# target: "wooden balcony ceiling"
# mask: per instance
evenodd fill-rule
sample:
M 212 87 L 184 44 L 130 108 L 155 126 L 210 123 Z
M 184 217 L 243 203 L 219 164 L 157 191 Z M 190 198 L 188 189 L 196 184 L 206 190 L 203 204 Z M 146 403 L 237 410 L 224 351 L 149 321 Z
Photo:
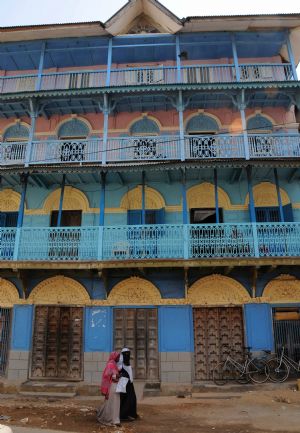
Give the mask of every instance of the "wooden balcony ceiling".
M 111 168 L 107 173 L 106 184 L 112 184 L 129 185 L 141 184 L 142 178 L 142 167 Z M 79 187 L 83 185 L 96 184 L 100 187 L 100 181 L 99 168 L 86 168 L 86 171 L 76 168 L 62 170 L 66 175 L 66 184 Z M 182 173 L 180 169 L 181 162 L 175 170 L 175 167 L 167 171 L 165 166 L 158 166 L 156 169 L 152 167 L 147 167 L 146 176 L 146 183 L 164 182 L 168 184 L 176 183 L 180 183 L 182 179 Z M 60 187 L 62 180 L 62 171 L 55 168 L 53 170 L 49 169 L 48 172 L 40 170 L 40 172 L 34 170 L 30 170 L 29 185 L 44 188 L 49 188 L 55 186 Z M 188 168 L 186 172 L 186 180 L 199 183 L 206 182 L 213 183 L 214 179 L 214 175 L 213 168 L 201 168 L 201 171 L 194 166 L 187 164 Z M 223 181 L 232 184 L 236 182 L 246 181 L 246 171 L 241 168 L 219 168 L 218 175 L 219 182 Z M 274 182 L 273 163 L 268 167 L 257 167 L 253 169 L 253 177 L 257 182 L 266 181 Z M 1 184 L 2 188 L 14 188 L 18 189 L 20 186 L 20 179 L 17 171 L 6 173 L 2 171 L 1 176 Z M 280 168 L 280 180 L 290 182 L 300 179 L 300 173 L 299 169 L 293 168 Z M 24 173 L 24 167 L 19 171 Z
M 253 89 L 246 89 L 246 95 L 249 108 L 262 107 L 276 107 L 278 106 L 287 108 L 291 103 L 291 99 L 289 95 L 293 88 L 300 88 L 300 82 L 291 82 L 289 83 L 278 83 L 278 86 L 273 83 L 266 84 L 258 83 L 242 83 L 233 85 L 228 84 L 220 85 L 215 85 L 215 90 L 205 90 L 205 86 L 195 85 L 198 88 L 192 92 L 188 90 L 184 95 L 189 103 L 188 107 L 192 109 L 200 107 L 204 109 L 213 108 L 220 108 L 224 107 L 233 108 L 233 104 L 230 94 L 234 95 L 237 88 L 247 88 L 251 84 L 253 85 Z M 100 113 L 99 104 L 99 100 L 102 100 L 101 89 L 91 89 L 85 90 L 80 89 L 76 90 L 52 91 L 49 99 L 49 92 L 39 92 L 42 109 L 40 114 L 48 118 L 52 115 L 58 114 L 62 115 L 73 114 Z M 176 100 L 176 92 L 167 86 L 162 90 L 153 90 L 151 93 L 151 86 L 146 86 L 147 93 L 140 93 L 140 89 L 136 87 L 136 93 L 130 94 L 132 90 L 124 89 L 124 95 L 114 95 L 113 98 L 116 102 L 115 108 L 115 112 L 137 112 L 164 110 L 174 110 L 173 104 Z M 29 116 L 29 105 L 26 100 L 37 95 L 34 93 L 24 93 L 20 95 L 0 95 L 0 117 L 5 118 Z M 222 91 L 217 89 L 221 87 L 225 89 Z M 213 88 L 214 84 L 209 86 Z M 120 88 L 115 90 L 119 92 Z

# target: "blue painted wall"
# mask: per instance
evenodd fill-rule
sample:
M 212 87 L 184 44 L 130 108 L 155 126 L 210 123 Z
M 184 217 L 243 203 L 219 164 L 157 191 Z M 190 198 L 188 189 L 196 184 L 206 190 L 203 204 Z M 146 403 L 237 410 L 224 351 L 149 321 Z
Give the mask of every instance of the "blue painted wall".
M 85 307 L 85 320 L 84 343 L 84 352 L 111 352 L 112 348 L 113 325 L 112 320 L 112 308 L 108 307 Z
M 244 308 L 245 321 L 246 327 L 246 334 L 247 346 L 251 347 L 253 351 L 258 350 L 264 349 L 269 350 L 273 350 L 274 346 L 273 330 L 272 319 L 272 313 L 270 304 L 246 304 Z
M 191 306 L 168 306 L 164 307 L 159 307 L 158 315 L 159 323 L 159 352 L 191 352 L 194 350 L 193 345 L 193 333 L 192 310 Z
M 11 346 L 12 350 L 21 351 L 29 351 L 31 347 L 32 334 L 33 312 L 33 306 L 29 305 L 23 306 L 18 305 L 13 307 L 13 319 L 11 341 Z

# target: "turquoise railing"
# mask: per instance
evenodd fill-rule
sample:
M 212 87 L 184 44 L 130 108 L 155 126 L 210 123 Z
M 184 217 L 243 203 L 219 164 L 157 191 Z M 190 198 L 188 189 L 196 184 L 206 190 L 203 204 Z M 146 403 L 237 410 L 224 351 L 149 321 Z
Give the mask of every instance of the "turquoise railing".
M 78 140 L 33 140 L 28 156 L 27 151 L 28 142 L 8 142 L 0 143 L 0 165 L 24 165 L 27 157 L 29 165 L 96 162 L 101 163 L 104 159 L 108 162 L 138 161 L 181 160 L 244 159 L 245 155 L 244 139 L 241 135 L 221 134 L 217 135 L 196 135 L 186 136 L 181 140 L 179 135 L 119 137 L 109 137 L 105 146 L 102 138 L 93 138 Z M 300 134 L 248 134 L 248 144 L 250 159 L 300 158 Z
M 78 89 L 93 88 L 111 86 L 125 86 L 132 85 L 137 86 L 171 84 L 196 84 L 219 83 L 229 83 L 237 81 L 236 70 L 233 64 L 196 64 L 192 65 L 182 65 L 179 73 L 177 67 L 173 66 L 154 66 L 112 69 L 110 73 L 109 83 L 106 69 L 91 69 L 75 71 L 49 72 L 44 72 L 39 80 L 38 73 L 13 75 L 7 76 L 0 76 L 0 93 L 9 93 L 40 90 L 55 90 Z M 294 81 L 291 64 L 284 64 L 258 63 L 256 64 L 239 64 L 240 82 L 273 81 Z
M 38 227 L 0 228 L 0 260 L 39 261 L 109 261 L 167 259 L 206 259 L 229 258 L 300 257 L 300 223 L 289 223 L 229 224 L 194 225 L 155 225 L 88 227 L 71 227 L 49 228 Z

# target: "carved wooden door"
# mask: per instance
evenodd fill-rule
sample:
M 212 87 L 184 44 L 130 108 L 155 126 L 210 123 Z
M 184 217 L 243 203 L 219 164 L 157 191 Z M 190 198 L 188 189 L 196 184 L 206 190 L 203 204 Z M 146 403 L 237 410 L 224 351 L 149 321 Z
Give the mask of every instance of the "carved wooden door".
M 216 364 L 225 360 L 228 353 L 236 359 L 243 359 L 243 354 L 244 338 L 243 313 L 241 307 L 213 307 L 209 308 L 193 308 L 195 359 L 195 380 L 208 380 L 212 379 L 212 372 Z
M 83 309 L 79 307 L 39 306 L 35 310 L 35 320 L 33 336 L 33 347 L 32 351 L 31 378 L 47 378 L 73 380 L 81 380 L 82 376 L 82 340 L 83 318 Z
M 131 351 L 131 364 L 133 368 L 135 378 L 151 381 L 157 381 L 159 377 L 158 335 L 158 318 L 157 309 L 153 308 L 148 309 L 144 308 L 116 308 L 114 311 L 114 348 L 119 351 L 124 347 L 128 347 Z

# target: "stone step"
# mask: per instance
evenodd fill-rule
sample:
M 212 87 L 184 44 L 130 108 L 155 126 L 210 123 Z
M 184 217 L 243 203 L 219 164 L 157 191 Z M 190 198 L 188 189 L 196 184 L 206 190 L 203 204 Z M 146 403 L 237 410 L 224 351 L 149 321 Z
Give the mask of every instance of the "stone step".
M 76 394 L 76 389 L 77 385 L 72 383 L 60 382 L 42 382 L 28 381 L 21 384 L 19 393 L 25 392 L 29 392 L 34 394 L 37 393 L 41 395 L 44 393 L 67 394 Z
M 69 392 L 52 392 L 34 391 L 35 392 L 29 391 L 19 391 L 19 395 L 34 397 L 42 397 L 49 398 L 47 397 L 54 398 L 72 398 L 76 396 L 76 394 L 74 391 L 73 393 Z

